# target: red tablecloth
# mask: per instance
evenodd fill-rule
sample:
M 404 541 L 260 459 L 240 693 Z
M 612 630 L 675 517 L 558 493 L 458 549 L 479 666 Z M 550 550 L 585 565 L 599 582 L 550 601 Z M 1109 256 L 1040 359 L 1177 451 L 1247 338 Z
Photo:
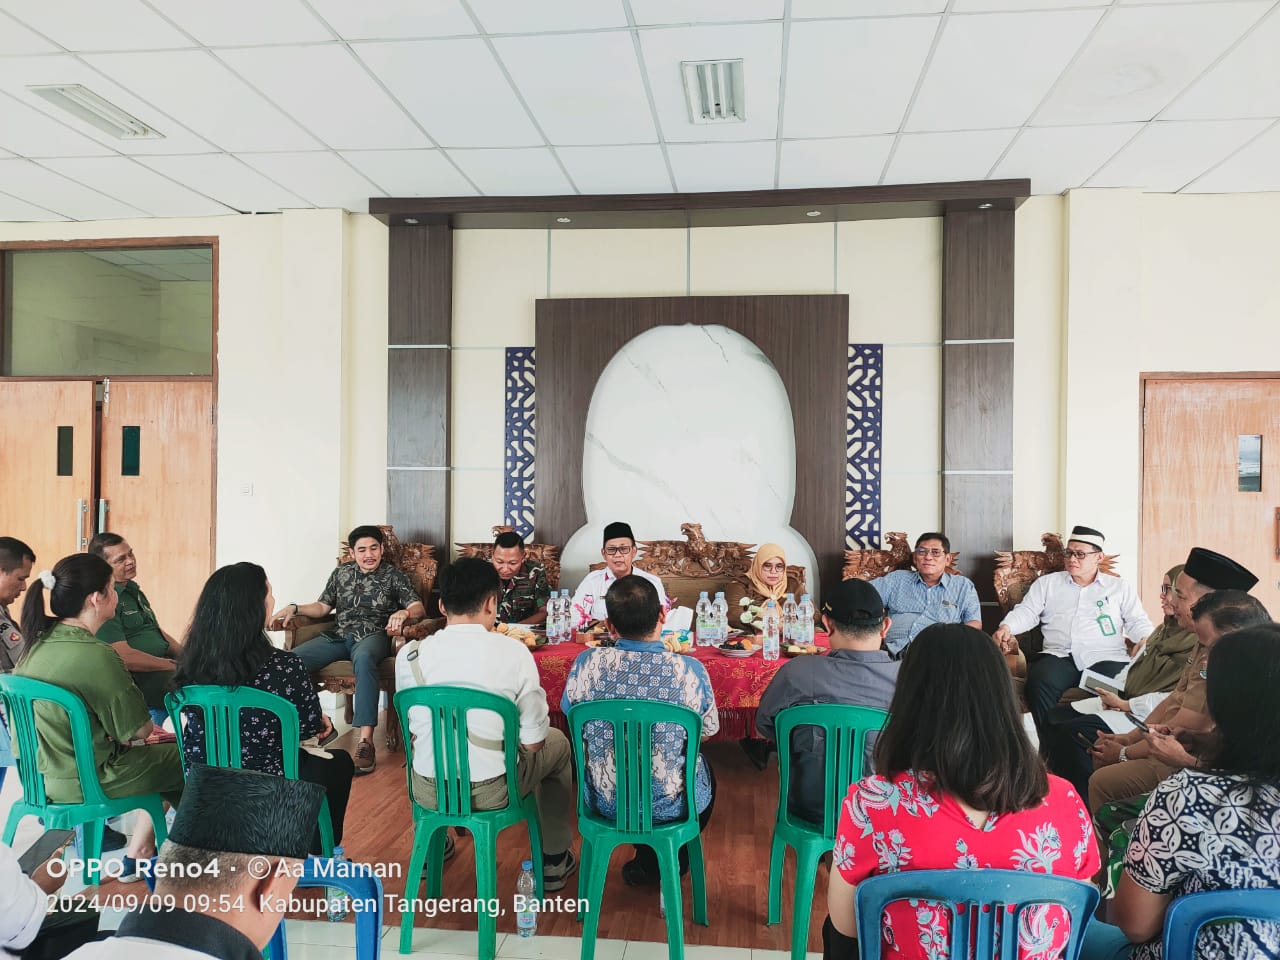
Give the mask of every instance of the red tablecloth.
M 787 661 L 785 657 L 775 661 L 765 661 L 759 651 L 749 658 L 738 658 L 726 656 L 713 647 L 695 647 L 685 656 L 692 656 L 702 662 L 707 672 L 715 696 L 720 718 L 720 730 L 713 740 L 736 740 L 748 735 L 756 736 L 754 720 L 761 696 L 778 668 Z M 537 647 L 532 651 L 547 699 L 552 724 L 563 731 L 568 732 L 566 719 L 560 707 L 569 671 L 576 657 L 589 648 L 578 642 Z M 824 649 L 827 645 L 827 634 L 818 633 L 814 641 Z

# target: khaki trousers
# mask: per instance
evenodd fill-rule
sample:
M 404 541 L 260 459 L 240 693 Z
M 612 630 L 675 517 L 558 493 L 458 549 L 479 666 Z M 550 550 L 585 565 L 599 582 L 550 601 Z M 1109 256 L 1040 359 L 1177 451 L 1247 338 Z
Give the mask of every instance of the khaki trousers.
M 522 796 L 535 792 L 539 821 L 543 834 L 544 854 L 557 857 L 572 846 L 570 815 L 575 803 L 573 783 L 571 747 L 565 735 L 559 730 L 551 728 L 541 750 L 530 752 L 522 745 L 518 748 L 517 785 Z M 505 808 L 509 802 L 505 775 L 472 783 L 472 803 L 475 810 L 493 810 Z M 436 809 L 436 789 L 434 779 L 422 777 L 415 771 L 412 778 L 414 800 L 426 809 Z

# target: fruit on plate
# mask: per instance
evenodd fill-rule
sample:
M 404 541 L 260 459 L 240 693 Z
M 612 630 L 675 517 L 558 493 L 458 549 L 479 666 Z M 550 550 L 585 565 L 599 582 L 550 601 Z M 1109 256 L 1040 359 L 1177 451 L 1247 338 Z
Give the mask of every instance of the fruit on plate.
M 721 649 L 747 651 L 753 650 L 755 646 L 751 638 L 745 637 L 728 640 L 721 647 Z

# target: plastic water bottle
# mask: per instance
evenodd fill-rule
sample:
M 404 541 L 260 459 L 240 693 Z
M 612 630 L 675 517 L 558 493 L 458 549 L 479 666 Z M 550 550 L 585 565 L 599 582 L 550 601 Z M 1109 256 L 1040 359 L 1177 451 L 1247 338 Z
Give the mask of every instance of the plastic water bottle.
M 711 602 L 708 595 L 708 591 L 701 591 L 695 609 L 696 635 L 696 645 L 701 646 L 712 645 L 714 630 L 711 623 Z
M 546 615 L 545 626 L 547 642 L 552 645 L 560 642 L 560 631 L 559 598 L 558 592 L 552 591 L 546 604 Z
M 718 591 L 712 604 L 712 608 L 715 624 L 712 643 L 717 647 L 722 645 L 728 638 L 728 605 L 723 591 Z
M 341 922 L 349 915 L 350 909 L 348 896 L 342 888 L 331 887 L 327 888 L 328 908 L 327 915 L 329 921 L 334 923 Z M 334 862 L 346 860 L 342 846 L 334 846 L 333 851 L 333 858 Z M 341 866 L 336 866 L 337 870 L 346 869 Z
M 782 625 L 782 642 L 787 644 L 800 642 L 797 632 L 797 606 L 794 593 L 787 593 L 783 602 L 781 615 Z
M 797 610 L 797 625 L 796 642 L 804 644 L 814 644 L 814 621 L 815 611 L 810 594 L 802 594 Z
M 518 933 L 521 938 L 530 938 L 536 934 L 537 922 L 536 910 L 534 906 L 536 899 L 536 886 L 532 860 L 524 860 L 521 865 L 521 872 L 518 877 L 516 887 L 517 894 L 520 899 L 516 916 Z
M 559 642 L 571 642 L 575 639 L 572 609 L 572 603 L 569 591 L 566 587 L 560 591 L 560 600 L 559 611 L 560 617 Z
M 781 627 L 779 613 L 775 600 L 770 600 L 766 605 L 763 615 L 763 659 L 767 661 L 779 660 L 780 652 L 780 631 Z

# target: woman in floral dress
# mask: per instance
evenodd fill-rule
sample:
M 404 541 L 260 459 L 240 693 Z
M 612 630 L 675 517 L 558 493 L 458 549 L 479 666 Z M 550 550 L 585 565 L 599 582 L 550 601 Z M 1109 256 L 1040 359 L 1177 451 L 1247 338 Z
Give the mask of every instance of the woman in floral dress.
M 1026 736 L 1008 672 L 997 646 L 980 630 L 961 624 L 936 624 L 923 630 L 905 653 L 887 724 L 875 748 L 876 773 L 854 784 L 843 804 L 828 891 L 829 915 L 823 931 L 826 958 L 857 958 L 854 888 L 869 877 L 908 869 L 1014 869 L 1086 880 L 1098 871 L 1099 855 L 1085 805 L 1069 782 L 1049 774 Z M 900 960 L 942 960 L 949 955 L 949 913 L 940 905 L 898 903 L 890 904 L 881 920 L 884 955 Z M 1028 910 L 1019 931 L 1019 960 L 1047 960 L 1060 956 L 1069 936 L 1068 917 L 1060 907 Z M 1118 930 L 1100 928 L 1102 942 L 1086 943 L 1086 956 L 1105 957 L 1127 953 L 1127 943 Z

